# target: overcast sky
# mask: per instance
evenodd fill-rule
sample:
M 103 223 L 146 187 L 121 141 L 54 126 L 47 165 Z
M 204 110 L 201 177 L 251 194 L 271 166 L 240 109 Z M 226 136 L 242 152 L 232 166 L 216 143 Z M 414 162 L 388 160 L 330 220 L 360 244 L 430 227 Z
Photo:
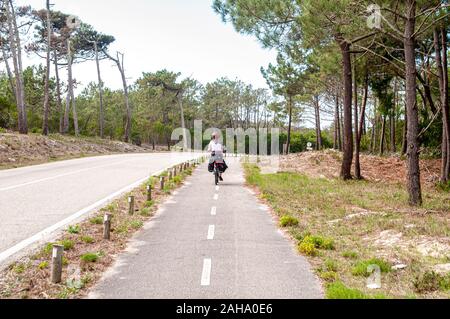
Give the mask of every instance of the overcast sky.
M 253 37 L 239 34 L 235 32 L 232 25 L 223 23 L 220 17 L 211 9 L 212 0 L 92 0 L 53 0 L 54 9 L 78 16 L 81 20 L 94 26 L 95 30 L 115 36 L 116 41 L 111 48 L 111 52 L 119 51 L 125 53 L 125 68 L 130 84 L 140 77 L 143 72 L 153 72 L 165 68 L 171 71 L 181 72 L 183 77 L 193 77 L 204 84 L 223 76 L 233 79 L 238 78 L 257 87 L 267 87 L 259 68 L 275 61 L 276 53 L 262 48 Z M 88 62 L 75 66 L 74 77 L 84 85 L 96 79 L 95 62 Z M 120 76 L 115 66 L 109 61 L 103 61 L 101 66 L 104 81 L 108 87 L 121 88 Z M 45 7 L 45 0 L 15 0 L 20 5 L 30 5 L 34 8 L 39 9 Z M 26 65 L 45 62 L 36 58 L 27 57 Z

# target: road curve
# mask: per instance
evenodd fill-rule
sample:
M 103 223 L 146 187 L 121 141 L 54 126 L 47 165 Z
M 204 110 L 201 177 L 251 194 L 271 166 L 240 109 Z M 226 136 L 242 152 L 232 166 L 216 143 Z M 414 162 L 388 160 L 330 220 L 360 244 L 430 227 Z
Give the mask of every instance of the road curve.
M 129 189 L 154 173 L 181 162 L 198 157 L 196 153 L 177 153 L 126 154 L 102 156 L 63 161 L 28 167 L 0 171 L 0 265 L 25 248 L 39 240 L 43 240 L 56 230 L 64 226 L 65 222 L 75 218 L 79 218 Z

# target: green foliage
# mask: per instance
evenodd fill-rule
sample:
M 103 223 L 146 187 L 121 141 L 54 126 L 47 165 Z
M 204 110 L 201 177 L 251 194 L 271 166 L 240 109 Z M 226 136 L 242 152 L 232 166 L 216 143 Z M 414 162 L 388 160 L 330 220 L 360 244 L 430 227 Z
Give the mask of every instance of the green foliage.
M 279 223 L 281 227 L 295 226 L 298 225 L 299 222 L 297 218 L 287 215 L 280 217 L 280 221 Z
M 79 225 L 73 225 L 69 226 L 67 231 L 71 234 L 79 234 L 81 231 L 81 229 Z
M 303 240 L 303 242 L 313 244 L 315 248 L 327 250 L 333 250 L 334 248 L 334 241 L 330 238 L 326 238 L 321 236 L 313 235 L 308 235 L 310 236 L 306 236 Z
M 72 240 L 66 239 L 64 239 L 60 241 L 56 244 L 63 246 L 65 251 L 71 250 L 74 246 L 75 244 Z
M 391 271 L 391 266 L 388 262 L 378 258 L 374 258 L 367 260 L 363 261 L 359 261 L 352 269 L 352 274 L 355 276 L 362 276 L 366 277 L 370 276 L 371 272 L 368 271 L 368 267 L 371 265 L 377 265 L 382 273 L 387 273 Z
M 342 282 L 337 281 L 335 282 L 327 285 L 326 291 L 326 295 L 327 299 L 367 299 L 367 296 L 359 290 L 346 287 Z
M 89 263 L 93 263 L 97 261 L 99 258 L 99 253 L 94 253 L 91 252 L 83 254 L 80 258 L 83 262 Z
M 142 221 L 134 220 L 136 221 L 132 221 L 130 224 L 130 226 L 134 229 L 138 229 L 143 227 L 143 223 Z
M 310 256 L 317 256 L 319 252 L 318 250 L 313 243 L 307 242 L 302 242 L 298 244 L 298 249 L 300 253 Z
M 333 271 L 324 271 L 326 272 L 321 272 L 319 273 L 319 277 L 323 280 L 327 282 L 333 282 L 339 279 L 339 277 L 337 273 Z
M 39 269 L 42 270 L 47 269 L 49 265 L 48 261 L 45 261 L 41 262 L 38 266 Z
M 99 225 L 103 224 L 103 218 L 101 216 L 97 216 L 92 218 L 89 220 L 90 223 L 95 225 Z

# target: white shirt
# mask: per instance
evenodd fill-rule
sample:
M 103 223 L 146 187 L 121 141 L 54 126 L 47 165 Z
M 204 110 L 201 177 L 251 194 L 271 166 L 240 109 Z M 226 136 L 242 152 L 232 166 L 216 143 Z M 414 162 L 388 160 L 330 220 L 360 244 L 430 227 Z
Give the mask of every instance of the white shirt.
M 211 140 L 211 142 L 209 143 L 207 151 L 210 152 L 214 152 L 223 153 L 223 147 L 221 143 L 217 140 Z

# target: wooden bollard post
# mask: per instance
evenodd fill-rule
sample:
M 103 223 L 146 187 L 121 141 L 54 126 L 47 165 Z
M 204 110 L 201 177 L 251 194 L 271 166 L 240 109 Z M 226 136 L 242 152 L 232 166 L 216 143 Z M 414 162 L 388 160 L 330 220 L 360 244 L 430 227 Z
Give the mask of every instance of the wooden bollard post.
M 111 222 L 111 215 L 110 213 L 106 213 L 104 216 L 104 220 L 103 224 L 104 226 L 103 238 L 107 240 L 110 240 Z
M 160 179 L 160 189 L 163 190 L 164 188 L 165 181 L 165 177 L 163 176 L 161 176 Z
M 169 181 L 172 180 L 172 170 L 169 169 L 168 175 L 168 179 Z
M 134 213 L 134 208 L 135 198 L 134 196 L 130 196 L 128 197 L 129 209 L 129 215 L 133 215 Z
M 176 165 L 173 169 L 173 177 L 176 177 L 177 175 L 177 170 Z
M 152 199 L 152 192 L 151 185 L 147 185 L 146 190 L 147 188 L 147 201 L 151 201 Z
M 51 278 L 52 283 L 60 283 L 62 278 L 62 270 L 63 256 L 64 246 L 60 245 L 53 245 L 52 254 Z

